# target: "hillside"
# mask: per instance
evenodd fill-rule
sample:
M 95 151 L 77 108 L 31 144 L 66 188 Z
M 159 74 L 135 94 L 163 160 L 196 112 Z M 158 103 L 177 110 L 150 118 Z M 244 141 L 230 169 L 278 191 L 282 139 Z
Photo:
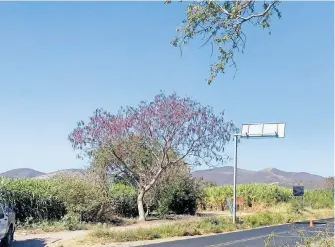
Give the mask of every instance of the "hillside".
M 74 175 L 79 176 L 83 176 L 85 172 L 85 170 L 83 169 L 67 169 L 63 170 L 59 170 L 54 172 L 44 174 L 40 176 L 35 177 L 35 179 L 48 179 L 53 177 L 57 175 L 70 175 L 70 176 Z
M 45 173 L 28 168 L 17 168 L 19 169 L 14 169 L 1 173 L 0 172 L 0 176 L 4 177 L 17 178 L 32 178 L 44 175 Z
M 315 188 L 319 187 L 323 185 L 325 181 L 324 177 L 303 172 L 287 172 L 274 168 L 267 168 L 260 171 L 254 171 L 243 169 L 238 169 L 237 174 L 237 183 L 241 184 L 250 183 L 277 183 L 282 186 L 289 187 L 297 183 L 301 182 L 307 188 Z M 229 166 L 205 170 L 201 170 L 193 172 L 193 176 L 199 178 L 203 178 L 204 180 L 213 182 L 218 185 L 233 184 L 233 167 Z
M 69 169 L 54 171 L 56 172 L 46 173 L 40 172 L 33 169 L 27 168 L 17 168 L 19 169 L 15 169 L 0 173 L 0 177 L 13 178 L 27 178 L 42 179 L 46 179 L 51 178 L 59 174 L 68 175 L 83 175 L 85 171 L 84 169 Z
M 274 168 L 268 168 L 260 171 L 254 171 L 243 169 L 238 169 L 237 181 L 239 184 L 252 183 L 277 183 L 282 186 L 291 187 L 296 183 L 302 182 L 303 185 L 307 188 L 316 188 L 324 185 L 325 181 L 324 177 L 303 172 L 287 172 Z M 22 168 L 20 169 L 14 169 L 0 174 L 2 176 L 12 178 L 25 178 L 46 179 L 51 178 L 58 174 L 75 175 L 83 176 L 86 171 L 83 169 L 68 169 L 47 173 L 40 172 L 29 168 Z M 205 170 L 199 170 L 192 173 L 194 177 L 203 178 L 204 180 L 213 182 L 218 185 L 233 184 L 233 167 L 226 166 Z

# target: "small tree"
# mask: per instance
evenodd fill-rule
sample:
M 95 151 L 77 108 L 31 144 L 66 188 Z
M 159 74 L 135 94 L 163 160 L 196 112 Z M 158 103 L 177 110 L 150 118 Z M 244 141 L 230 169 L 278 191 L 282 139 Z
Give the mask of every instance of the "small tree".
M 231 139 L 231 135 L 236 129 L 233 123 L 224 121 L 223 113 L 215 115 L 212 108 L 203 106 L 189 98 L 182 98 L 174 94 L 170 95 L 158 94 L 152 102 L 141 102 L 136 108 L 132 107 L 121 108 L 119 112 L 115 115 L 97 108 L 87 125 L 82 120 L 68 137 L 74 148 L 80 150 L 85 155 L 92 159 L 99 153 L 99 158 L 104 157 L 106 166 L 110 172 L 122 172 L 136 185 L 138 192 L 137 200 L 139 215 L 139 220 L 145 220 L 145 214 L 143 204 L 143 198 L 146 192 L 154 185 L 161 175 L 170 167 L 177 166 L 182 163 L 184 159 L 188 158 L 194 166 L 202 163 L 209 164 L 212 160 L 223 161 L 226 157 L 223 152 L 226 144 Z

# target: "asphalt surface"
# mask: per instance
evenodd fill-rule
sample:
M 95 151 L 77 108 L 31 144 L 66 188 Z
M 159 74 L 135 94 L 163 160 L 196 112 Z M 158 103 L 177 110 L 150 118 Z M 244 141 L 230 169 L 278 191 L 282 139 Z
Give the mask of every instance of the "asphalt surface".
M 236 232 L 218 234 L 210 236 L 200 237 L 189 239 L 154 244 L 144 245 L 142 246 L 161 247 L 261 247 L 265 246 L 265 241 L 267 241 L 268 246 L 274 247 L 283 246 L 288 247 L 295 246 L 304 239 L 318 235 L 319 235 L 323 232 L 327 232 L 328 236 L 334 236 L 334 218 L 325 219 L 314 221 L 313 227 L 309 227 L 309 222 L 299 222 L 277 226 L 274 226 L 242 231 Z

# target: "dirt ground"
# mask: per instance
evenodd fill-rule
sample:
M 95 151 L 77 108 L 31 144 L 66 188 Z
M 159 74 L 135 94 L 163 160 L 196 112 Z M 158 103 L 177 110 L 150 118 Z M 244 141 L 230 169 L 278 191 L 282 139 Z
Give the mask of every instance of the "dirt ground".
M 42 233 L 33 234 L 28 231 L 21 230 L 15 233 L 14 241 L 11 247 L 42 247 L 46 246 L 55 247 L 59 247 L 64 246 L 60 243 L 70 243 L 65 246 L 71 246 L 72 239 L 77 239 L 85 236 L 88 232 L 88 230 L 72 231 Z M 171 222 L 182 221 L 189 219 L 195 220 L 202 218 L 199 216 L 210 216 L 221 215 L 229 217 L 230 216 L 229 212 L 205 211 L 207 212 L 198 212 L 196 216 L 175 216 L 168 219 L 161 220 L 159 219 L 149 219 L 145 222 L 137 223 L 131 225 L 110 227 L 113 229 L 123 230 L 126 229 L 144 227 L 149 227 L 156 226 Z M 115 243 L 108 245 L 108 247 L 121 246 L 119 247 L 130 246 L 128 247 L 135 246 L 144 245 L 149 243 L 162 242 L 186 238 L 191 238 L 189 237 L 175 237 L 177 238 L 165 239 L 161 239 L 146 241 L 141 241 L 129 243 Z M 238 212 L 236 216 L 244 216 L 254 214 L 251 212 Z M 324 210 L 324 216 L 329 218 L 329 210 Z M 89 246 L 94 247 L 101 246 L 98 242 L 96 246 Z M 80 247 L 76 244 L 73 244 L 77 247 Z M 323 217 L 323 215 L 319 215 L 319 217 Z
M 19 233 L 14 236 L 14 242 L 12 243 L 12 247 L 39 247 L 46 246 L 53 243 L 60 241 L 68 241 L 74 238 L 83 236 L 88 232 L 86 231 L 68 231 L 64 232 L 47 233 L 37 234 L 29 234 Z
M 78 239 L 76 238 L 84 237 L 87 231 L 73 231 L 71 232 L 61 232 L 40 234 L 20 235 L 17 236 L 11 247 L 58 247 L 65 246 L 62 244 L 66 243 L 66 247 L 81 247 L 76 240 L 73 243 L 73 239 Z M 140 241 L 132 242 L 114 243 L 108 244 L 108 247 L 134 247 L 149 244 L 186 239 L 196 238 L 201 236 L 187 236 L 185 237 L 174 237 L 154 240 Z M 96 245 L 82 246 L 83 247 L 102 247 L 103 245 L 97 242 Z M 212 235 L 211 233 L 207 236 Z
M 59 242 L 70 241 L 75 238 L 83 237 L 89 230 L 71 231 L 54 232 L 44 233 L 33 233 L 29 231 L 20 230 L 15 234 L 14 241 L 11 247 L 32 247 L 53 246 L 57 246 L 56 243 Z M 122 230 L 134 228 L 145 227 L 149 227 L 161 225 L 166 223 L 178 221 L 182 221 L 188 219 L 198 219 L 201 217 L 193 216 L 183 216 L 181 217 L 171 217 L 171 219 L 166 219 L 162 220 L 156 219 L 149 219 L 148 221 L 134 224 L 125 226 L 119 226 L 111 227 L 111 229 L 116 228 L 114 229 Z M 131 246 L 135 246 L 141 245 L 147 243 L 145 242 L 140 242 L 132 243 Z M 121 244 L 115 244 L 115 246 L 129 246 L 131 245 L 123 243 Z M 149 242 L 152 243 L 152 241 Z

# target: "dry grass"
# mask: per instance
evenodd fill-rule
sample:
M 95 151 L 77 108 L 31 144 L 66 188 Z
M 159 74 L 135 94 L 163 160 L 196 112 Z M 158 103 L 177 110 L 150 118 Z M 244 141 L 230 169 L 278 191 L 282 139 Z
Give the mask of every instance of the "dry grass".
M 295 246 L 298 247 L 333 247 L 334 245 L 334 236 L 330 236 L 332 235 L 330 233 L 326 231 L 324 232 L 320 232 L 316 235 L 312 237 L 306 237 L 305 233 L 302 231 L 298 232 L 298 233 L 301 237 L 301 243 L 299 243 Z
M 201 235 L 205 235 L 213 233 L 217 233 L 228 232 L 240 229 L 247 229 L 262 226 L 279 224 L 302 220 L 331 217 L 333 216 L 333 212 L 331 209 L 327 210 L 310 210 L 298 213 L 290 211 L 290 207 L 286 207 L 285 205 L 277 205 L 279 206 L 263 212 L 241 217 L 240 225 L 233 225 L 230 217 L 221 216 L 203 217 L 195 217 L 184 220 L 168 223 L 164 223 L 160 225 L 143 227 L 126 227 L 122 229 L 117 228 L 97 227 L 89 232 L 86 237 L 78 239 L 76 243 L 81 246 L 86 245 L 90 245 L 95 243 L 108 244 L 106 243 L 141 241 L 177 237 Z
M 27 225 L 20 225 L 17 231 L 18 233 L 35 234 L 47 232 L 56 232 L 74 230 L 92 230 L 94 231 L 98 229 L 109 230 L 128 230 L 138 228 L 152 228 L 167 224 L 172 224 L 186 222 L 196 222 L 204 218 L 221 216 L 230 220 L 230 216 L 229 212 L 223 211 L 206 211 L 198 213 L 199 216 L 173 216 L 165 219 L 149 218 L 148 221 L 138 223 L 136 219 L 119 219 L 115 224 L 89 224 L 76 222 L 69 224 L 63 221 L 49 222 L 46 221 Z M 266 212 L 261 218 L 259 212 L 237 212 L 238 217 L 247 219 L 250 225 L 244 225 L 245 228 L 250 228 L 267 224 L 275 224 L 285 222 L 289 222 L 306 219 L 318 219 L 322 218 L 333 217 L 334 213 L 333 209 L 311 209 L 307 208 L 304 210 L 294 210 L 290 204 L 284 203 L 268 208 L 263 208 L 261 212 Z M 272 213 L 272 221 L 264 215 L 268 215 Z M 179 236 L 180 234 L 175 235 Z
M 74 225 L 75 226 L 69 226 L 60 221 L 56 221 L 54 222 L 42 221 L 44 222 L 40 222 L 27 225 L 18 225 L 16 231 L 16 233 L 21 234 L 38 234 L 45 233 L 58 232 L 67 231 L 84 230 L 88 230 L 93 229 L 94 225 L 90 224 L 83 223 Z
M 60 220 L 61 221 L 42 221 L 30 224 L 18 224 L 16 232 L 19 234 L 36 234 L 56 232 L 69 231 L 86 230 L 90 230 L 94 229 L 98 227 L 110 228 L 117 227 L 124 227 L 131 226 L 137 223 L 137 219 L 119 219 L 113 223 L 107 224 L 102 224 L 100 223 L 94 224 L 79 222 L 68 222 Z

